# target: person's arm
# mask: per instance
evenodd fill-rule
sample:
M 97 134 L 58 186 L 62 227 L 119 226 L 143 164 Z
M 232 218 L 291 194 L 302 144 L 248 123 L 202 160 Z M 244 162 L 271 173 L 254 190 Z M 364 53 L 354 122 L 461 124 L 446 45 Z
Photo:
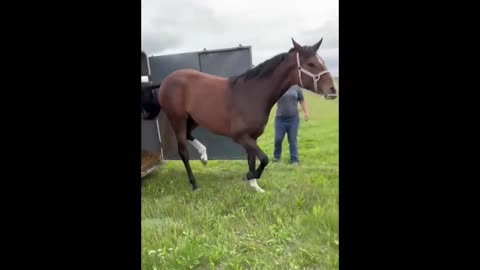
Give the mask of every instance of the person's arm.
M 303 95 L 302 91 L 299 87 L 298 92 L 298 100 L 301 106 L 304 113 L 304 117 L 305 121 L 308 121 L 309 117 L 308 107 Z
M 308 121 L 309 117 L 308 108 L 307 104 L 305 100 L 301 100 L 303 101 L 300 101 L 300 106 L 301 104 L 302 109 L 304 112 L 304 117 L 305 121 Z

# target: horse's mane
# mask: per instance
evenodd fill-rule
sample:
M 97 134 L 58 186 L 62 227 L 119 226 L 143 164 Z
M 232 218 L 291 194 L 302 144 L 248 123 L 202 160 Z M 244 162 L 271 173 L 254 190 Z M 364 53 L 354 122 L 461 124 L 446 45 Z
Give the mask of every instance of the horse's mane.
M 281 53 L 265 61 L 253 68 L 248 70 L 241 74 L 230 78 L 232 85 L 236 85 L 237 81 L 243 78 L 245 81 L 250 80 L 255 78 L 259 79 L 260 78 L 265 78 L 272 74 L 275 69 L 278 65 L 284 61 L 288 53 Z
M 245 81 L 256 79 L 266 78 L 271 75 L 276 68 L 280 64 L 285 60 L 287 55 L 295 49 L 291 48 L 288 52 L 281 53 L 265 61 L 253 68 L 248 70 L 241 74 L 236 76 L 230 77 L 230 82 L 232 86 L 236 84 L 241 78 Z M 311 46 L 303 46 L 304 51 L 310 54 L 310 53 L 314 54 L 315 52 Z

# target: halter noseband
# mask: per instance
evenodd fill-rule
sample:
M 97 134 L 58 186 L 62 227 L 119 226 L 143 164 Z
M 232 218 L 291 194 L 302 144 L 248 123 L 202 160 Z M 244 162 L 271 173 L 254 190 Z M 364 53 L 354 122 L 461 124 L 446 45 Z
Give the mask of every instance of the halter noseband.
M 301 86 L 304 88 L 301 75 L 302 72 L 308 75 L 313 78 L 314 84 L 315 92 L 318 92 L 317 85 L 317 83 L 322 75 L 329 73 L 329 71 L 327 70 L 325 70 L 317 74 L 313 74 L 307 70 L 303 68 L 300 64 L 299 55 L 298 51 L 296 57 L 297 59 L 298 73 Z

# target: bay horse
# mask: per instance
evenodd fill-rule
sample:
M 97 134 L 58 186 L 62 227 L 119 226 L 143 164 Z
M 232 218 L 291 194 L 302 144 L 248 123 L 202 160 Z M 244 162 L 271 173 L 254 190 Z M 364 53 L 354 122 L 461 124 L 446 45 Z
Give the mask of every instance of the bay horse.
M 244 148 L 247 154 L 248 168 L 246 179 L 249 186 L 258 192 L 265 192 L 257 183 L 269 161 L 268 157 L 257 144 L 257 138 L 262 135 L 269 118 L 270 111 L 279 98 L 293 85 L 299 85 L 308 90 L 323 96 L 328 100 L 336 99 L 337 93 L 333 79 L 324 62 L 317 53 L 323 39 L 311 46 L 301 46 L 292 38 L 293 47 L 287 52 L 279 54 L 240 75 L 227 78 L 216 76 L 191 69 L 183 69 L 172 72 L 159 84 L 146 87 L 142 90 L 142 106 L 144 114 L 143 118 L 147 120 L 154 119 L 162 109 L 168 118 L 177 140 L 178 152 L 184 165 L 190 183 L 194 192 L 199 188 L 190 166 L 187 141 L 200 153 L 202 164 L 207 165 L 207 150 L 205 146 L 192 136 L 192 132 L 196 127 L 200 126 L 215 134 L 228 137 Z M 257 156 L 260 162 L 259 167 L 255 169 Z

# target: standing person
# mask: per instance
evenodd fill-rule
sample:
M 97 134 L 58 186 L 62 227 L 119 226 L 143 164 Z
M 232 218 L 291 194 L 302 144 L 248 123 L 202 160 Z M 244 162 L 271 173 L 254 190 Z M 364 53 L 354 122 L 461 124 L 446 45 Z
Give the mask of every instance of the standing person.
M 308 121 L 309 116 L 306 102 L 305 102 L 302 90 L 299 86 L 295 85 L 288 89 L 282 97 L 278 100 L 275 121 L 274 155 L 273 162 L 280 161 L 282 149 L 282 143 L 286 132 L 288 139 L 290 156 L 290 160 L 293 165 L 298 165 L 299 161 L 298 152 L 297 137 L 299 124 L 298 105 L 299 102 L 304 113 L 305 121 Z

